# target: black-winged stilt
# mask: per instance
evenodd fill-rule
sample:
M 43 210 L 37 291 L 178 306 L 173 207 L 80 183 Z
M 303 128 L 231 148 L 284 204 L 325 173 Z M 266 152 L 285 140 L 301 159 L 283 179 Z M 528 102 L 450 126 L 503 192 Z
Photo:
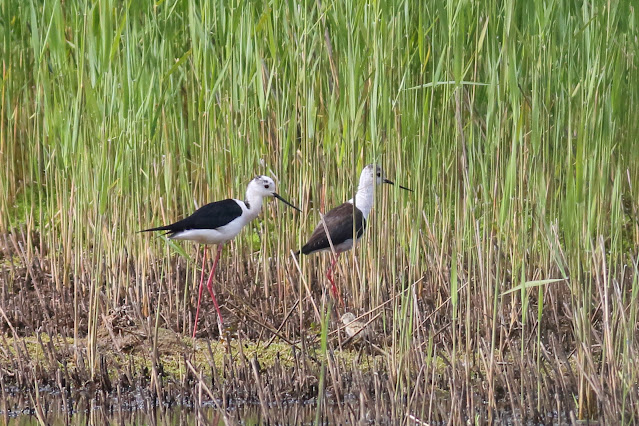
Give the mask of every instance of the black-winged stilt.
M 342 303 L 334 281 L 332 272 L 339 255 L 343 252 L 351 249 L 355 241 L 361 238 L 366 226 L 367 218 L 373 205 L 375 185 L 380 185 L 384 183 L 395 185 L 392 181 L 385 178 L 382 168 L 373 164 L 369 164 L 362 170 L 357 191 L 354 198 L 334 208 L 324 215 L 307 242 L 296 254 L 300 253 L 307 255 L 317 252 L 334 250 L 335 255 L 325 275 L 330 280 L 332 295 Z M 402 189 L 413 191 L 408 188 L 398 185 Z M 326 232 L 330 235 L 330 243 Z
M 261 210 L 263 197 L 272 196 L 301 212 L 301 210 L 291 204 L 275 192 L 276 184 L 269 176 L 257 176 L 249 183 L 247 187 L 245 200 L 227 199 L 207 204 L 198 209 L 191 215 L 172 224 L 143 230 L 139 232 L 162 231 L 167 231 L 168 238 L 178 240 L 189 240 L 205 245 L 204 249 L 201 278 L 199 287 L 197 308 L 193 334 L 194 338 L 196 333 L 203 287 L 204 271 L 207 253 L 207 245 L 216 244 L 218 248 L 214 263 L 207 282 L 207 287 L 217 311 L 220 337 L 223 333 L 223 325 L 221 313 L 212 288 L 212 281 L 224 244 L 235 237 L 243 227 L 257 217 Z

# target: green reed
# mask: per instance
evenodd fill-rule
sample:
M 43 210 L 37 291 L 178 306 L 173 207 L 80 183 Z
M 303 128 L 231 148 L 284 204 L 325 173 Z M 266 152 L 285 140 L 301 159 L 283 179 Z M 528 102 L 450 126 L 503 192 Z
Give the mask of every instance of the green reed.
M 225 250 L 215 287 L 221 292 L 253 286 L 281 319 L 301 296 L 300 312 L 309 312 L 299 323 L 316 321 L 290 254 L 302 244 L 324 212 L 353 196 L 361 168 L 370 161 L 383 163 L 390 178 L 415 190 L 411 195 L 393 187 L 377 188 L 376 205 L 360 248 L 341 257 L 337 274 L 350 308 L 362 313 L 392 299 L 375 325 L 390 340 L 388 366 L 398 399 L 414 387 L 433 388 L 431 372 L 440 356 L 448 359 L 452 386 L 474 388 L 474 374 L 485 376 L 491 407 L 497 407 L 495 391 L 512 377 L 507 367 L 539 372 L 532 381 L 517 380 L 507 398 L 510 408 L 527 407 L 526 395 L 533 381 L 538 411 L 552 407 L 543 373 L 549 364 L 574 371 L 580 386 L 575 396 L 577 418 L 613 416 L 619 411 L 626 422 L 636 420 L 636 342 L 639 156 L 636 147 L 639 84 L 636 7 L 630 2 L 581 4 L 554 2 L 321 2 L 164 1 L 153 3 L 104 1 L 26 2 L 8 0 L 0 4 L 3 60 L 0 115 L 0 231 L 28 233 L 24 259 L 46 261 L 53 288 L 75 288 L 75 338 L 88 333 L 89 361 L 95 366 L 96 333 L 102 313 L 122 304 L 138 305 L 142 316 L 156 318 L 158 305 L 170 328 L 186 334 L 192 328 L 194 291 L 200 273 L 194 246 L 136 234 L 140 229 L 173 221 L 211 200 L 242 196 L 248 182 L 256 173 L 275 176 L 279 192 L 305 211 L 301 216 L 274 203 Z M 321 288 L 328 255 L 300 259 L 303 279 Z M 554 337 L 565 340 L 574 355 L 568 366 L 552 357 Z M 405 406 L 405 412 L 429 418 L 429 403 Z M 468 407 L 452 395 L 453 414 Z M 156 304 L 160 290 L 165 303 Z

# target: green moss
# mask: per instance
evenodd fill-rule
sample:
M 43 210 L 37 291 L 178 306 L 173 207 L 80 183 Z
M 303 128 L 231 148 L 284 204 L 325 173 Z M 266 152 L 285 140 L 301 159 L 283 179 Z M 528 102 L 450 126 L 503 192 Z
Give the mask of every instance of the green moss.
M 181 336 L 167 329 L 158 329 L 157 348 L 158 365 L 161 365 L 163 373 L 168 379 L 181 380 L 188 370 L 185 360 L 189 360 L 198 370 L 213 365 L 218 371 L 222 370 L 226 358 L 233 362 L 257 359 L 262 369 L 268 370 L 277 364 L 285 369 L 296 366 L 292 346 L 283 342 L 273 342 L 267 346 L 265 342 L 231 340 L 231 341 L 209 341 Z M 41 345 L 35 335 L 19 339 L 7 338 L 6 353 L 0 353 L 0 362 L 5 364 L 16 355 L 15 343 L 22 352 L 25 348 L 28 355 L 27 362 L 29 367 L 40 366 L 46 369 L 51 367 L 49 350 L 45 349 L 51 341 L 57 357 L 57 364 L 60 368 L 64 365 L 71 370 L 76 369 L 76 360 L 73 348 L 76 342 L 71 338 L 53 337 L 40 333 Z M 132 363 L 135 371 L 151 370 L 153 366 L 153 341 L 141 337 L 134 342 L 122 339 L 115 342 L 109 337 L 98 338 L 97 355 L 105 360 L 109 375 L 113 379 L 123 372 L 128 364 Z M 334 361 L 348 368 L 356 368 L 363 372 L 370 371 L 375 364 L 383 361 L 383 356 L 367 354 L 363 351 L 353 348 L 334 351 Z M 320 353 L 314 353 L 311 358 L 311 365 L 319 365 L 326 357 Z M 83 338 L 78 341 L 78 346 L 86 358 L 87 348 L 87 340 Z
M 8 216 L 10 228 L 14 228 L 24 224 L 27 222 L 28 218 L 32 218 L 38 222 L 40 215 L 40 203 L 36 202 L 38 196 L 44 193 L 41 191 L 39 195 L 36 191 L 35 185 L 23 185 L 20 191 L 18 191 L 12 204 L 8 210 Z

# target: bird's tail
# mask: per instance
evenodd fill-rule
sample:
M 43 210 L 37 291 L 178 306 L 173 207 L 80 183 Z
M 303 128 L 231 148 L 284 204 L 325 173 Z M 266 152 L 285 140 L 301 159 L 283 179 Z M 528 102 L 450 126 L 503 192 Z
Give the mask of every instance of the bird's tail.
M 152 228 L 146 229 L 138 231 L 137 230 L 138 233 L 156 231 L 166 231 L 171 232 L 172 230 L 172 229 L 171 225 L 165 225 L 167 226 L 163 226 Z

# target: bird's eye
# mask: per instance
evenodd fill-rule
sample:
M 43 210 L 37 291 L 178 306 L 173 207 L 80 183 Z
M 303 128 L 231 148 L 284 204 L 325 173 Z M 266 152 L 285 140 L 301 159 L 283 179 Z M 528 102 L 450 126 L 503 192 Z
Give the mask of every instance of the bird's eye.
M 269 189 L 270 185 L 266 184 L 264 186 L 265 189 Z

